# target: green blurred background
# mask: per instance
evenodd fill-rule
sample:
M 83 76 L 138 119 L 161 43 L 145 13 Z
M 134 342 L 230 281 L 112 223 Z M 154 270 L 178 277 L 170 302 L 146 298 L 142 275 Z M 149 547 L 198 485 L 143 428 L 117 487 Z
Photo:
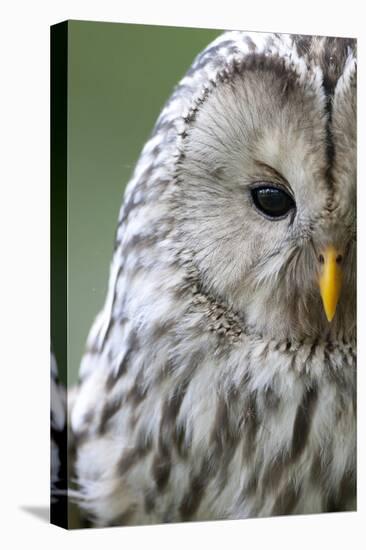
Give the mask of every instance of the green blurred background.
M 87 335 L 94 318 L 103 305 L 107 289 L 110 263 L 112 257 L 114 234 L 124 189 L 130 177 L 141 150 L 149 135 L 160 111 L 175 85 L 189 67 L 193 59 L 204 47 L 222 32 L 217 30 L 178 28 L 112 23 L 70 21 L 68 27 L 69 46 L 68 55 L 68 264 L 68 381 L 70 385 L 76 381 Z

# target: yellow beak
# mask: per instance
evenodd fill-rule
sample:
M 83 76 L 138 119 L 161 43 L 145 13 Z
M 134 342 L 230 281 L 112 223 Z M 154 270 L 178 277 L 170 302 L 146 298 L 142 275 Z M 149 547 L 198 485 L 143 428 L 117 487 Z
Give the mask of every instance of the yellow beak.
M 333 246 L 328 246 L 318 259 L 321 261 L 322 267 L 319 279 L 320 294 L 322 298 L 324 309 L 328 322 L 331 322 L 335 314 L 342 286 L 342 277 L 343 275 L 341 266 L 342 256 L 340 252 Z

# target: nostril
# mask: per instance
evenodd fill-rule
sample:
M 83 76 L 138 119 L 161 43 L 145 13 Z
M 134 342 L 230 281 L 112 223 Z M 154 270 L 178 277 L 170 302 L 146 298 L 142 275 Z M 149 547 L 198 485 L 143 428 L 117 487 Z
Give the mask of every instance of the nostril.
M 343 257 L 342 255 L 338 255 L 336 258 L 336 263 L 338 263 L 338 264 L 342 262 L 343 258 Z
M 318 258 L 319 261 L 322 265 L 324 262 L 324 257 L 321 253 Z

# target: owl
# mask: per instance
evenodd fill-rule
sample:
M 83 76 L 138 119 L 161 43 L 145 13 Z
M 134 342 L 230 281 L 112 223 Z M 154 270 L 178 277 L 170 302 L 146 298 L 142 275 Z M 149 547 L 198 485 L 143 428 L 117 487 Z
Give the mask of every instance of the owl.
M 131 525 L 244 518 L 356 510 L 356 41 L 351 39 L 238 32 L 225 32 L 198 56 L 164 107 L 127 186 L 118 222 L 106 301 L 89 334 L 71 416 L 76 452 L 75 473 L 79 506 L 94 526 Z

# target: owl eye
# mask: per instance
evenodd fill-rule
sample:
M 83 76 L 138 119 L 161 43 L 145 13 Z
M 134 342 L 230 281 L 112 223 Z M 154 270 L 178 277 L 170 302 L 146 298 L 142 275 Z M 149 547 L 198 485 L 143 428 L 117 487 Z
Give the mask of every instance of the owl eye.
M 266 185 L 254 188 L 251 190 L 251 194 L 254 204 L 257 209 L 268 217 L 275 219 L 282 218 L 291 210 L 295 208 L 295 202 L 289 194 L 280 188 Z

